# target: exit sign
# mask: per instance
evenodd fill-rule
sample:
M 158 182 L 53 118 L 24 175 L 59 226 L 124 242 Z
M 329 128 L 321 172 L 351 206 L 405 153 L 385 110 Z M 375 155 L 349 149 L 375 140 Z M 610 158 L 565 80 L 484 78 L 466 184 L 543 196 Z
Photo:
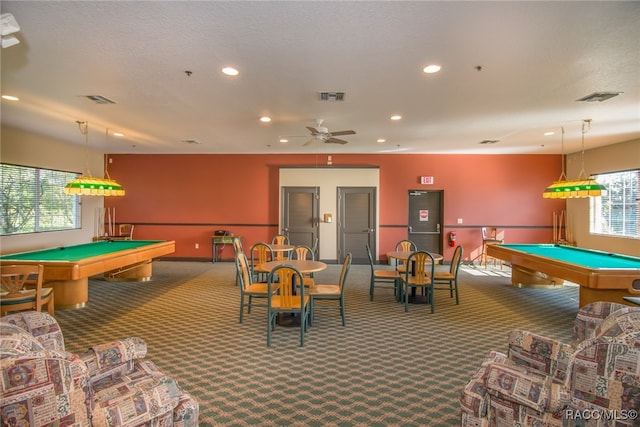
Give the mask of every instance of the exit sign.
M 434 184 L 434 177 L 432 176 L 421 176 L 420 179 L 420 183 L 423 184 L 427 184 L 429 185 Z

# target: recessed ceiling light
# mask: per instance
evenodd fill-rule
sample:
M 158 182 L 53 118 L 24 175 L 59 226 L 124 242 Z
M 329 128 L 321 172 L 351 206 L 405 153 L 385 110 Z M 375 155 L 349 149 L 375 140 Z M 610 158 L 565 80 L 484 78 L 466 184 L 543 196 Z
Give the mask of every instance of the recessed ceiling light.
M 287 140 L 289 139 L 283 138 L 279 139 L 279 142 L 284 143 L 290 142 Z
M 266 116 L 264 116 L 260 118 L 260 121 L 264 123 L 269 123 L 271 120 L 271 118 Z
M 423 72 L 429 74 L 435 73 L 441 70 L 441 66 L 433 64 L 431 65 L 429 65 L 423 68 Z
M 398 115 L 393 115 L 389 118 L 392 120 L 397 121 L 402 119 L 402 116 Z
M 237 76 L 239 73 L 240 72 L 236 69 L 232 67 L 226 67 L 222 69 L 222 72 L 226 75 L 233 76 Z
M 555 132 L 551 131 L 547 132 L 546 132 L 542 135 L 547 136 L 551 136 L 555 134 Z
M 386 139 L 377 139 L 377 143 L 382 143 L 386 142 Z
M 123 137 L 124 135 L 123 133 L 119 132 L 115 132 L 114 131 L 113 136 L 119 137 Z
M 14 96 L 8 95 L 2 95 L 1 97 L 6 100 L 13 101 L 18 101 L 19 99 L 19 98 Z

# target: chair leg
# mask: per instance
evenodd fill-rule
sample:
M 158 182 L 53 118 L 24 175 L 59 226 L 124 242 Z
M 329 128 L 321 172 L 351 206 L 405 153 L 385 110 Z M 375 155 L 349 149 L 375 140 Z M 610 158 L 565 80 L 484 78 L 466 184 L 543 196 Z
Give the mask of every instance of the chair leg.
M 342 321 L 342 326 L 346 326 L 345 315 L 345 311 L 344 300 L 341 296 L 340 301 L 340 306 Z
M 243 321 L 244 302 L 244 295 L 241 295 L 240 313 L 239 318 L 239 323 L 242 323 Z
M 408 293 L 409 286 L 407 285 L 408 286 L 403 286 L 404 297 L 405 307 L 405 312 L 408 312 L 408 297 L 409 291 Z
M 373 301 L 374 293 L 374 286 L 375 280 L 372 276 L 370 283 L 370 288 L 369 293 L 370 297 L 370 301 Z
M 458 288 L 457 281 L 458 280 L 454 281 L 455 295 L 456 301 L 456 305 L 459 305 L 459 301 Z
M 427 294 L 429 299 L 430 297 L 431 308 L 431 312 L 433 315 L 435 306 L 434 290 L 432 286 L 431 286 L 427 288 Z

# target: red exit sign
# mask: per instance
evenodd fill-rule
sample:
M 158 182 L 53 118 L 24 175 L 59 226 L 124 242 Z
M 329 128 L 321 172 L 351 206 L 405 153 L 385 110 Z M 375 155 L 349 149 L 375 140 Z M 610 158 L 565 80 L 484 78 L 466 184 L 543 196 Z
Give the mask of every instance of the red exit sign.
M 432 176 L 421 176 L 420 179 L 420 184 L 426 184 L 430 185 L 434 184 L 434 177 Z

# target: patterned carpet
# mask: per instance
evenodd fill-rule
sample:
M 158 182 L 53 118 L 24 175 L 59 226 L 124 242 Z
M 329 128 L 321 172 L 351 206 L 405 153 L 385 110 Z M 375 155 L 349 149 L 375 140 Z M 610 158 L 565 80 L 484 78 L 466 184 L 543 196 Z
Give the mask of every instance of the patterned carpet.
M 239 324 L 239 288 L 235 286 L 235 271 L 232 263 L 155 261 L 153 281 L 147 282 L 107 282 L 97 278 L 90 280 L 90 304 L 82 310 L 59 310 L 56 314 L 64 332 L 68 350 L 79 353 L 94 344 L 130 336 L 142 337 L 148 344 L 148 356 L 200 401 L 201 426 L 459 426 L 459 392 L 490 349 L 504 349 L 508 332 L 513 328 L 522 328 L 542 333 L 557 339 L 569 340 L 573 321 L 578 307 L 578 288 L 570 285 L 560 289 L 522 289 L 510 287 L 509 269 L 465 267 L 460 272 L 460 306 L 443 291 L 436 291 L 436 312 L 431 315 L 427 305 L 411 305 L 407 314 L 388 289 L 377 290 L 373 303 L 368 298 L 369 266 L 352 265 L 346 289 L 347 326 L 342 328 L 338 310 L 318 311 L 314 325 L 307 334 L 304 347 L 299 347 L 299 329 L 278 327 L 272 335 L 272 347 L 266 348 L 266 310 L 258 307 Z M 336 282 L 341 266 L 331 265 L 326 271 L 316 274 L 316 282 Z

